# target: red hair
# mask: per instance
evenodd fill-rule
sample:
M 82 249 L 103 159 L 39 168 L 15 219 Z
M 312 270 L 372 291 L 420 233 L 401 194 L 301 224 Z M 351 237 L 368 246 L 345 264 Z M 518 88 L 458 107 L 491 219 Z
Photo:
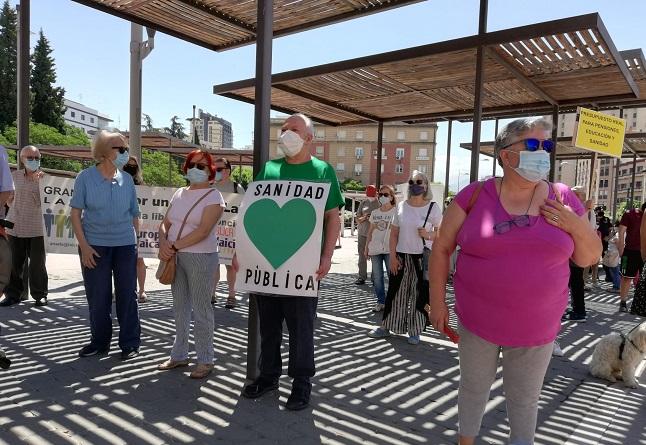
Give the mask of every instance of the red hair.
M 199 156 L 203 157 L 206 162 L 207 166 L 209 170 L 209 181 L 213 180 L 215 176 L 215 168 L 213 158 L 211 154 L 205 151 L 201 150 L 193 150 L 188 154 L 185 162 L 182 168 L 183 173 L 186 174 L 188 169 L 188 164 L 192 162 L 194 158 Z

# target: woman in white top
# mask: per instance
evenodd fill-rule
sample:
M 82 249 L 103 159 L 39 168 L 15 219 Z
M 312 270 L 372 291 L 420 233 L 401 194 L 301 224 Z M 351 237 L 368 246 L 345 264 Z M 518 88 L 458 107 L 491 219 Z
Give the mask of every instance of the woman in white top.
M 188 365 L 189 338 L 191 311 L 194 319 L 194 334 L 197 364 L 189 377 L 198 379 L 206 377 L 213 370 L 214 350 L 213 340 L 214 316 L 210 301 L 214 288 L 214 272 L 218 264 L 218 245 L 216 233 L 216 225 L 222 214 L 225 205 L 221 193 L 208 185 L 215 175 L 215 169 L 212 157 L 209 153 L 194 149 L 187 157 L 183 170 L 190 185 L 177 190 L 171 200 L 169 209 L 159 228 L 160 241 L 159 258 L 166 261 L 171 260 L 176 255 L 176 270 L 175 279 L 171 286 L 176 329 L 176 335 L 169 359 L 158 366 L 161 371 Z
M 384 311 L 382 325 L 368 333 L 372 338 L 381 338 L 389 336 L 392 330 L 396 333 L 408 333 L 408 344 L 419 344 L 420 336 L 426 325 L 427 316 L 424 310 L 428 293 L 428 278 L 423 276 L 423 250 L 425 246 L 430 248 L 442 218 L 442 210 L 436 203 L 431 201 L 432 195 L 427 178 L 423 173 L 414 170 L 409 181 L 408 199 L 398 205 L 391 229 L 389 247 L 389 286 Z
M 378 198 L 381 206 L 372 212 L 369 219 L 370 224 L 364 256 L 371 258 L 372 268 L 372 272 L 371 276 L 374 289 L 378 301 L 372 311 L 379 312 L 384 309 L 386 299 L 384 277 L 384 266 L 388 270 L 389 262 L 389 242 L 391 225 L 396 211 L 396 201 L 394 188 L 388 185 L 382 185 L 379 191 Z

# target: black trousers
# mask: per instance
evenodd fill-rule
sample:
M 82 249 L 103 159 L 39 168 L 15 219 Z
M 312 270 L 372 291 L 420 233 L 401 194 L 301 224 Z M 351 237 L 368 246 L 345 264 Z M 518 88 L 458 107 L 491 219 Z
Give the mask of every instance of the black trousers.
M 570 269 L 569 288 L 570 286 L 572 311 L 577 314 L 586 314 L 584 295 L 584 268 L 579 267 L 570 261 L 569 265 Z
M 289 334 L 289 354 L 288 375 L 294 379 L 295 384 L 301 383 L 306 384 L 315 373 L 314 356 L 314 323 L 318 299 L 313 297 L 278 296 L 258 295 L 259 320 L 261 341 L 260 368 L 260 377 L 268 381 L 277 381 L 282 373 L 282 366 L 281 351 L 283 319 L 286 323 Z
M 31 293 L 32 298 L 39 300 L 48 296 L 48 277 L 46 267 L 46 258 L 44 242 L 44 237 L 18 238 L 20 237 L 9 236 L 12 253 L 12 267 L 10 280 L 5 290 L 6 297 L 18 302 L 25 289 L 25 273 L 28 277 L 28 283 Z M 27 261 L 27 267 L 25 267 L 25 261 Z

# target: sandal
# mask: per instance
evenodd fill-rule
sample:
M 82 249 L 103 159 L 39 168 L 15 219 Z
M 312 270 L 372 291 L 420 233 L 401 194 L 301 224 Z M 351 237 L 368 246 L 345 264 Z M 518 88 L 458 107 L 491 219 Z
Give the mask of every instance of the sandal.
M 237 305 L 236 299 L 235 296 L 229 296 L 226 301 L 225 308 L 228 309 L 234 309 Z
M 189 362 L 188 360 L 184 360 L 176 361 L 170 359 L 158 365 L 157 368 L 159 370 L 169 370 L 180 367 L 188 366 Z
M 141 292 L 138 297 L 138 302 L 141 303 L 145 303 L 147 300 L 147 296 L 145 292 Z
M 213 369 L 213 365 L 211 364 L 198 364 L 190 374 L 189 378 L 194 379 L 202 379 L 206 377 L 211 373 Z

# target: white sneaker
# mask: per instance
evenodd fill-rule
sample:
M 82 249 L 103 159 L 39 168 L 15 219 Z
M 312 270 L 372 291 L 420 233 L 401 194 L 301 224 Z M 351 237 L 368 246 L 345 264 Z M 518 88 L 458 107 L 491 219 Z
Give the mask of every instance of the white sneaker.
M 557 357 L 561 357 L 564 356 L 564 353 L 559 344 L 557 341 L 554 341 L 553 344 L 553 351 L 552 355 Z
M 384 304 L 377 303 L 372 310 L 372 311 L 376 313 L 379 312 L 383 311 L 385 306 Z

